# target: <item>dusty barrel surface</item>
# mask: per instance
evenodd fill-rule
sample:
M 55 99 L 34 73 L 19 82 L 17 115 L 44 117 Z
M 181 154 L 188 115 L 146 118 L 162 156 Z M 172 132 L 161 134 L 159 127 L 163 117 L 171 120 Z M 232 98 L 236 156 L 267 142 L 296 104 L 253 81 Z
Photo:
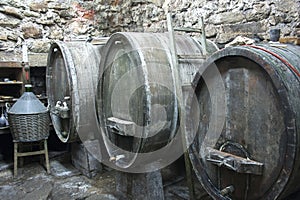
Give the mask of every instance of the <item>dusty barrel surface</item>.
M 92 139 L 94 134 L 96 134 L 97 126 L 96 120 L 94 99 L 100 60 L 101 60 L 101 56 L 100 51 L 106 40 L 104 38 L 102 44 L 95 45 L 85 42 L 56 42 L 52 44 L 48 55 L 48 59 L 46 77 L 48 102 L 50 106 L 50 114 L 55 131 L 57 135 L 62 142 L 72 142 L 79 139 L 79 135 L 85 138 L 80 139 Z
M 96 101 L 97 114 L 100 125 L 103 129 L 104 138 L 109 158 L 110 157 L 121 155 L 121 159 L 116 162 L 116 166 L 123 168 L 135 167 L 138 158 L 138 153 L 152 153 L 152 157 L 145 161 L 140 161 L 145 164 L 149 163 L 150 169 L 155 156 L 160 156 L 157 150 L 161 148 L 177 134 L 179 122 L 179 111 L 176 90 L 176 84 L 178 80 L 175 81 L 174 70 L 178 70 L 182 84 L 189 85 L 200 64 L 203 60 L 181 62 L 178 68 L 173 66 L 171 58 L 169 36 L 165 33 L 117 33 L 112 35 L 103 50 L 101 64 L 104 70 L 100 73 Z M 202 49 L 199 42 L 190 37 L 179 35 L 175 37 L 178 54 L 190 55 L 191 54 L 202 54 Z M 208 52 L 217 51 L 214 43 L 208 42 Z
M 256 46 L 244 46 L 227 48 L 212 55 L 204 65 L 204 72 L 196 75 L 193 83 L 195 92 L 197 96 L 197 101 L 191 101 L 188 113 L 190 118 L 195 116 L 199 119 L 198 124 L 189 124 L 187 134 L 197 133 L 189 153 L 194 170 L 202 184 L 209 194 L 216 199 L 275 199 L 282 198 L 299 189 L 300 168 L 300 140 L 299 130 L 300 118 L 300 86 L 299 82 L 300 60 L 300 47 L 290 45 L 281 48 L 264 45 Z M 223 118 L 224 122 L 221 126 L 220 133 L 208 133 L 209 129 L 218 126 L 218 122 L 223 120 L 213 120 L 213 112 L 220 113 L 224 112 Z M 216 82 L 219 76 L 224 87 L 223 96 L 219 95 L 223 91 L 216 93 L 219 88 L 209 85 Z M 217 105 L 216 99 L 224 99 L 223 106 Z M 217 74 L 209 72 L 215 67 L 219 70 Z M 200 108 L 195 112 L 194 107 Z M 214 106 L 219 108 L 213 110 Z

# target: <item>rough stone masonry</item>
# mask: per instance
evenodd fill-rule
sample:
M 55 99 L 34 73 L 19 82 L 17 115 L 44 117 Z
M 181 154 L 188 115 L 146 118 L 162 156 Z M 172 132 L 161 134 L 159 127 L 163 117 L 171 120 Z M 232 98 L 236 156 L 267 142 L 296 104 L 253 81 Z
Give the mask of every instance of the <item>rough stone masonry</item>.
M 203 16 L 205 20 L 207 36 L 221 46 L 227 43 L 239 35 L 250 37 L 259 40 L 268 40 L 269 36 L 268 31 L 272 28 L 280 28 L 283 36 L 291 36 L 300 35 L 299 29 L 300 25 L 299 15 L 300 11 L 300 0 L 248 0 L 24 0 L 1 0 L 0 5 L 0 51 L 17 53 L 21 53 L 21 46 L 24 41 L 27 44 L 30 52 L 37 53 L 46 53 L 52 40 L 59 40 L 86 39 L 90 37 L 95 37 L 108 36 L 117 31 L 158 32 L 166 31 L 166 12 L 172 12 L 176 26 L 187 27 L 199 27 L 199 17 Z

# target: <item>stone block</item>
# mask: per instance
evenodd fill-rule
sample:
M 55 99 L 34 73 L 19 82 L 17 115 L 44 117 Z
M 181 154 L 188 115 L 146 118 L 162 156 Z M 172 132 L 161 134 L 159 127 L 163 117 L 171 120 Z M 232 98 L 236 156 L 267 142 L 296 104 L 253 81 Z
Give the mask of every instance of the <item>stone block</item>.
M 98 173 L 102 171 L 102 166 L 100 162 L 88 151 L 82 143 L 76 142 L 75 143 L 71 143 L 71 159 L 73 164 L 81 173 L 90 178 L 94 176 Z
M 253 8 L 246 11 L 245 12 L 245 17 L 247 21 L 259 21 L 268 18 L 268 15 L 269 17 L 271 11 L 271 7 L 265 2 L 264 2 L 257 4 L 253 5 Z
M 48 8 L 48 7 L 47 3 L 43 2 L 44 1 L 34 2 L 34 1 L 30 3 L 29 6 L 30 10 L 37 12 L 41 12 L 43 13 L 47 12 Z
M 34 40 L 30 42 L 28 42 L 30 47 L 29 48 L 30 51 L 34 53 L 48 53 L 50 46 L 50 42 L 49 40 L 37 39 L 38 40 Z
M 205 27 L 206 37 L 208 38 L 215 37 L 217 34 L 217 30 L 215 26 L 210 24 L 209 24 Z
M 70 6 L 66 3 L 64 3 L 50 2 L 52 3 L 48 3 L 48 8 L 58 10 L 65 10 L 69 9 Z
M 0 26 L 4 27 L 15 28 L 20 24 L 21 20 L 14 17 L 13 17 L 0 13 Z
M 28 10 L 24 10 L 23 12 L 24 16 L 28 17 L 32 17 L 39 18 L 41 16 L 40 13 Z
M 276 0 L 278 1 L 274 1 L 275 5 L 277 11 L 285 12 L 286 13 L 295 12 L 293 11 L 298 12 L 299 8 L 299 1 L 291 0 Z
M 23 32 L 24 36 L 24 38 L 33 38 L 35 39 L 42 38 L 42 29 L 43 31 L 42 27 L 41 27 L 36 24 L 29 22 L 28 23 L 22 24 L 22 28 L 21 28 Z
M 229 12 L 218 13 L 220 14 L 212 15 L 209 19 L 209 23 L 216 24 L 214 25 L 227 24 L 233 24 L 238 22 L 242 22 L 245 18 L 245 16 L 240 12 L 234 11 L 236 12 L 229 11 L 231 12 L 227 11 Z
M 24 17 L 23 12 L 22 14 L 22 10 L 19 9 L 14 7 L 8 6 L 2 6 L 4 7 L 0 7 L 0 11 L 8 15 L 10 15 L 19 19 L 23 19 Z
M 223 44 L 227 43 L 231 41 L 238 36 L 243 36 L 252 38 L 255 34 L 264 33 L 266 32 L 268 28 L 267 29 L 266 23 L 262 22 L 251 22 L 240 24 L 225 25 L 221 26 L 221 31 L 219 31 L 217 35 L 216 40 L 218 43 Z
M 157 171 L 146 173 L 130 173 L 122 172 L 120 171 L 116 172 L 116 187 L 117 193 L 122 193 L 126 200 L 127 199 L 141 199 L 148 200 L 159 199 L 163 200 L 164 198 L 164 192 L 163 188 L 161 172 L 159 170 Z
M 8 35 L 4 33 L 0 33 L 0 40 L 5 41 L 9 40 L 8 39 Z

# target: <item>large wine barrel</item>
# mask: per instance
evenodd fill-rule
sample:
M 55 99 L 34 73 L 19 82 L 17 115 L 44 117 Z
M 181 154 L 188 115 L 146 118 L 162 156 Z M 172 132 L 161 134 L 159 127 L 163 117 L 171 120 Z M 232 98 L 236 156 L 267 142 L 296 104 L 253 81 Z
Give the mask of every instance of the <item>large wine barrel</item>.
M 189 101 L 190 107 L 188 113 L 191 118 L 197 116 L 199 120 L 197 125 L 188 124 L 187 134 L 196 133 L 196 138 L 190 148 L 190 157 L 194 170 L 205 189 L 214 199 L 245 199 L 249 200 L 260 199 L 280 199 L 299 189 L 300 167 L 300 131 L 300 87 L 299 83 L 300 77 L 300 47 L 290 45 L 278 47 L 262 44 L 258 46 L 251 46 L 229 47 L 212 55 L 204 65 L 204 73 L 197 73 L 194 80 L 194 89 L 198 101 Z M 217 124 L 220 120 L 214 120 L 212 112 L 223 113 L 223 124 Z M 223 85 L 224 91 L 216 93 L 219 88 L 211 86 L 220 78 Z M 217 126 L 221 126 L 220 132 L 208 134 L 208 130 Z M 218 69 L 216 73 L 210 73 L 214 67 Z M 223 101 L 215 99 L 223 99 Z
M 78 135 L 90 138 L 96 133 L 97 127 L 94 104 L 95 91 L 98 78 L 99 65 L 101 58 L 100 50 L 106 42 L 105 38 L 96 45 L 85 42 L 62 42 L 58 41 L 52 44 L 49 50 L 46 77 L 48 102 L 50 106 L 50 114 L 55 131 L 57 135 L 62 142 L 72 142 L 79 139 Z
M 150 172 L 153 162 L 162 156 L 163 152 L 155 151 L 164 147 L 166 143 L 172 139 L 178 130 L 179 120 L 179 112 L 176 89 L 177 82 L 175 71 L 180 75 L 182 85 L 190 85 L 191 81 L 199 66 L 204 60 L 202 52 L 202 48 L 198 41 L 190 37 L 181 35 L 176 35 L 176 45 L 178 54 L 187 56 L 202 55 L 202 59 L 197 59 L 190 57 L 190 59 L 180 63 L 178 68 L 173 65 L 170 47 L 169 35 L 165 33 L 116 33 L 111 36 L 103 50 L 101 65 L 104 70 L 100 73 L 96 101 L 97 114 L 100 125 L 103 129 L 104 138 L 107 152 L 109 157 L 113 158 L 118 155 L 123 157 L 116 162 L 116 166 L 123 169 L 133 169 L 138 172 L 142 166 L 138 164 L 137 159 L 143 159 L 137 155 L 140 153 L 151 153 L 151 158 L 146 156 L 145 160 L 141 161 L 145 167 L 148 163 Z M 208 53 L 214 52 L 218 49 L 213 43 L 208 41 Z

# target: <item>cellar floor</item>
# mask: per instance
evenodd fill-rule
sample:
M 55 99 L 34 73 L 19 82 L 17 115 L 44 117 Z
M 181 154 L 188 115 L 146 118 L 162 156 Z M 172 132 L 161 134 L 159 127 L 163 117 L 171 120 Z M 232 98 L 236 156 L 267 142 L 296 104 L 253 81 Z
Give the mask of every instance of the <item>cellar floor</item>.
M 35 159 L 25 159 L 22 167 L 18 168 L 18 176 L 14 177 L 13 174 L 13 165 L 12 161 L 0 161 L 0 200 L 7 200 L 22 199 L 27 200 L 71 200 L 75 199 L 86 200 L 118 200 L 127 199 L 126 195 L 117 193 L 115 179 L 116 171 L 104 167 L 103 173 L 98 173 L 94 178 L 88 178 L 80 173 L 70 162 L 68 158 L 69 156 L 67 152 L 49 152 L 50 160 L 51 174 L 47 174 L 43 165 L 39 163 L 39 158 Z M 174 172 L 174 168 L 164 169 L 162 173 L 164 177 L 169 177 L 167 178 L 163 178 L 164 192 L 164 196 L 165 200 L 189 200 L 189 195 L 188 188 L 184 177 L 181 175 L 177 177 L 171 172 Z M 211 199 L 198 184 L 195 184 L 196 195 L 196 199 L 207 200 Z M 300 199 L 300 192 L 299 192 L 290 196 L 285 200 L 296 200 Z
M 12 161 L 7 162 L 3 161 L 0 162 L 0 199 L 3 200 L 21 199 L 36 200 L 36 199 L 43 200 L 68 200 L 72 199 L 99 200 L 106 199 L 104 200 L 127 199 L 115 192 L 115 171 L 107 169 L 92 178 L 88 178 L 80 173 L 70 162 L 66 162 L 66 155 L 63 154 L 55 155 L 55 152 L 50 152 L 50 162 L 51 174 L 47 174 L 44 166 L 40 164 L 39 159 L 24 159 L 24 165 L 18 169 L 18 174 L 15 178 L 13 175 L 13 165 Z M 167 182 L 164 188 L 165 199 L 169 200 L 174 199 L 189 199 L 188 190 L 183 177 L 182 177 L 172 182 L 172 181 Z

